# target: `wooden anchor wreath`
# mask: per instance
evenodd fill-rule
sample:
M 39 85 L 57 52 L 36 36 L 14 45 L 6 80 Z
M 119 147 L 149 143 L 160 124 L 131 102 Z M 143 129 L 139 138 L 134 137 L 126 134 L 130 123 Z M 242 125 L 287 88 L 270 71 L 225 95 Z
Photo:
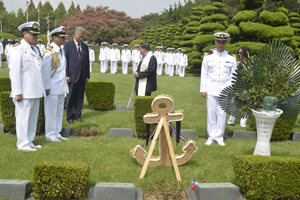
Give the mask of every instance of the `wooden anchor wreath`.
M 148 144 L 148 138 L 150 126 L 150 123 L 158 123 L 153 140 L 148 153 L 139 145 L 135 147 L 132 158 L 137 160 L 143 167 L 142 171 L 140 175 L 140 179 L 144 177 L 148 166 L 174 166 L 176 177 L 179 182 L 181 182 L 181 177 L 177 166 L 185 163 L 192 157 L 193 153 L 197 151 L 197 148 L 194 142 L 190 140 L 182 149 L 184 153 L 176 157 L 174 151 L 171 139 L 168 122 L 176 121 L 176 142 L 179 143 L 179 137 L 186 139 L 180 135 L 180 121 L 183 120 L 183 113 L 171 113 L 174 107 L 174 103 L 172 99 L 166 96 L 157 96 L 153 101 L 151 106 L 154 114 L 150 114 L 144 115 L 144 121 L 147 125 L 147 137 L 146 144 Z M 160 136 L 159 140 L 160 142 L 160 157 L 156 159 L 151 159 L 152 154 L 156 143 L 158 138 Z M 169 126 L 173 129 L 172 125 Z

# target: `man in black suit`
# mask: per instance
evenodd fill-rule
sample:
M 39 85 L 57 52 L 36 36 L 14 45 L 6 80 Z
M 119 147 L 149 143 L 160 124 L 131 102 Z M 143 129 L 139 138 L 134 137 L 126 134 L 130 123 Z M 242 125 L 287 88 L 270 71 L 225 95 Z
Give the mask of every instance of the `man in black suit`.
M 85 33 L 85 29 L 81 27 L 76 27 L 73 35 L 74 39 L 69 41 L 64 44 L 65 55 L 67 64 L 66 65 L 66 76 L 68 84 L 69 90 L 66 101 L 67 113 L 67 120 L 69 124 L 72 124 L 74 119 L 83 122 L 81 119 L 81 114 L 83 105 L 84 97 L 85 84 L 89 82 L 90 75 L 89 66 L 89 53 L 87 45 L 82 42 L 84 38 Z M 75 113 L 73 112 L 75 108 Z
M 157 61 L 155 57 L 150 51 L 150 47 L 149 43 L 144 42 L 139 45 L 139 49 L 142 56 L 143 56 L 138 66 L 137 71 L 133 74 L 136 79 L 135 85 L 136 95 L 141 96 L 151 96 L 151 92 L 156 91 L 157 89 L 156 71 L 157 69 Z

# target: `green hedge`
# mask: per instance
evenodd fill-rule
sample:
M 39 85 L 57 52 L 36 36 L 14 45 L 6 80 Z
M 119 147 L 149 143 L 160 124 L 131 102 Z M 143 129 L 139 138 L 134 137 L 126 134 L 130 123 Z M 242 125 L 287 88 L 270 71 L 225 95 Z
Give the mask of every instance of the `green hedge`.
M 6 91 L 11 91 L 11 83 L 9 78 L 2 78 L 1 76 L 0 81 L 0 93 Z
M 198 27 L 187 27 L 186 30 L 187 33 L 192 34 L 193 34 L 198 32 Z
M 199 49 L 201 49 L 205 47 L 206 46 L 213 44 L 214 40 L 215 42 L 215 37 L 211 34 L 207 35 L 201 35 L 194 38 L 193 43 L 195 45 L 199 45 Z
M 182 36 L 174 36 L 174 40 L 181 40 Z
M 213 49 L 216 48 L 216 45 L 209 45 L 205 47 L 202 49 L 202 52 L 209 52 L 210 51 L 210 49 Z M 229 49 L 226 47 L 226 49 Z M 227 46 L 229 46 L 227 45 Z
M 223 8 L 224 6 L 224 4 L 220 2 L 215 2 L 214 1 L 213 6 L 220 8 Z
M 275 123 L 274 126 L 271 138 L 271 141 L 280 141 L 288 139 L 293 131 L 297 118 L 298 117 L 293 117 L 295 118 L 287 119 L 288 120 L 284 119 L 278 118 Z M 256 121 L 254 116 L 251 116 L 248 120 L 248 129 L 252 131 L 256 131 Z
M 293 28 L 300 28 L 300 23 L 295 23 L 291 25 Z
M 203 7 L 192 7 L 192 11 L 203 11 Z
M 115 92 L 115 87 L 114 83 L 110 82 L 104 82 L 98 81 L 100 82 L 89 82 L 85 87 L 85 92 L 87 100 L 89 104 L 93 109 L 98 110 L 109 110 L 113 109 L 114 98 Z
M 241 30 L 240 29 L 240 28 L 234 25 L 230 25 L 226 31 L 226 33 L 230 33 L 228 34 L 236 36 L 240 35 Z
M 147 113 L 151 113 L 153 112 L 151 107 L 152 101 L 153 101 L 155 97 L 149 96 L 135 96 L 134 98 L 134 102 L 133 106 L 134 110 L 134 116 L 135 128 L 135 132 L 138 138 L 146 139 L 146 124 L 144 123 L 143 116 L 147 114 Z M 151 133 L 153 131 L 156 124 L 152 124 L 150 130 Z
M 290 23 L 299 22 L 300 22 L 300 18 L 298 17 L 292 17 L 289 19 Z
M 198 31 L 211 32 L 215 31 L 216 30 L 224 30 L 225 28 L 226 27 L 219 23 L 206 23 L 201 25 L 200 24 Z
M 258 199 L 256 200 L 267 199 L 298 199 L 300 196 L 300 189 L 299 185 L 300 175 L 299 173 L 300 169 L 300 159 L 297 158 L 287 157 L 263 156 L 251 155 L 241 155 L 233 157 L 233 168 L 235 176 L 235 180 L 234 183 L 239 187 L 240 191 L 247 199 L 251 200 Z
M 237 27 L 242 22 L 256 22 L 257 20 L 257 14 L 256 12 L 251 10 L 252 11 L 242 11 L 238 13 L 233 17 L 232 21 Z
M 191 21 L 193 22 L 189 22 L 187 25 L 188 27 L 197 26 L 197 28 L 200 24 L 200 22 L 196 21 Z
M 226 46 L 226 50 L 234 54 L 237 54 L 239 48 L 243 46 L 246 46 L 250 48 L 253 53 L 253 54 L 257 54 L 256 53 L 264 44 L 265 43 L 255 42 L 240 42 L 233 44 L 229 44 Z
M 191 21 L 200 21 L 201 17 L 199 16 L 192 15 L 190 18 Z
M 197 35 L 198 34 L 186 34 L 182 36 L 182 40 L 190 40 L 194 39 Z
M 299 17 L 300 15 L 298 13 L 294 12 L 290 13 L 288 16 L 289 18 L 294 17 Z
M 179 43 L 179 47 L 180 46 L 192 47 L 193 45 L 193 40 L 188 40 L 184 41 L 180 41 Z
M 277 10 L 277 12 L 281 12 L 285 14 L 286 16 L 288 13 L 288 9 L 287 9 L 283 7 L 279 7 Z
M 213 12 L 218 10 L 218 8 L 212 5 L 208 5 L 204 7 L 203 11 L 206 12 Z
M 33 179 L 32 184 L 34 185 L 33 190 L 34 191 L 33 196 L 36 200 L 51 199 L 82 199 L 86 196 L 88 176 L 90 171 L 90 167 L 82 163 L 53 162 L 49 162 L 43 161 L 34 167 L 33 172 Z
M 224 21 L 228 20 L 227 19 L 227 16 L 223 14 L 215 14 L 213 15 L 207 16 L 202 18 L 200 21 L 201 24 L 209 22 Z
M 273 26 L 283 26 L 288 25 L 289 20 L 285 13 L 279 12 L 274 12 L 264 11 L 260 13 L 259 18 L 263 20 L 265 23 L 265 24 Z
M 202 16 L 204 12 L 202 11 L 192 11 L 192 15 L 198 16 Z

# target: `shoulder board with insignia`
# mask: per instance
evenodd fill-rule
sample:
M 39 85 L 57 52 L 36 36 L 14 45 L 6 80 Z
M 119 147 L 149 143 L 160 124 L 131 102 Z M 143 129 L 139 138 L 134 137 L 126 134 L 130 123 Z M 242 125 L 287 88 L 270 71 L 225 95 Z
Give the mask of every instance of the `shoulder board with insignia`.
M 51 46 L 49 47 L 47 47 L 46 50 L 50 50 L 50 51 L 54 48 Z
M 235 54 L 230 54 L 232 53 L 228 52 L 229 55 L 235 57 Z
M 21 43 L 19 42 L 15 43 L 13 46 L 15 47 L 19 45 Z
M 211 51 L 208 53 L 206 53 L 206 56 L 213 54 L 213 52 Z

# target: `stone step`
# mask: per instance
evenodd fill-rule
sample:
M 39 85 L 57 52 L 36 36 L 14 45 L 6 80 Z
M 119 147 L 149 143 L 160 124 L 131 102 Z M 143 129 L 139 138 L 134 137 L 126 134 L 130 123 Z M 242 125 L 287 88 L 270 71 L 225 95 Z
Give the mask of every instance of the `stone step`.
M 1 180 L 0 178 L 0 197 L 8 199 L 13 199 L 24 200 L 30 195 L 32 191 L 32 187 L 31 182 L 30 180 Z
M 300 141 L 300 132 L 294 132 L 291 134 L 291 138 L 289 138 L 293 141 Z M 1 132 L 1 131 L 0 130 L 0 132 Z
M 257 137 L 257 136 L 256 132 L 252 131 L 241 131 L 236 130 L 228 132 L 228 136 L 231 138 L 234 137 L 232 138 L 247 139 L 256 139 Z
M 133 111 L 133 108 L 129 108 L 128 110 L 127 105 L 116 105 L 116 107 L 115 111 Z
M 4 124 L 0 123 L 0 133 L 4 133 Z
M 107 135 L 105 136 L 110 137 L 134 137 L 134 130 L 132 129 L 116 128 L 110 128 L 110 132 L 105 134 Z

